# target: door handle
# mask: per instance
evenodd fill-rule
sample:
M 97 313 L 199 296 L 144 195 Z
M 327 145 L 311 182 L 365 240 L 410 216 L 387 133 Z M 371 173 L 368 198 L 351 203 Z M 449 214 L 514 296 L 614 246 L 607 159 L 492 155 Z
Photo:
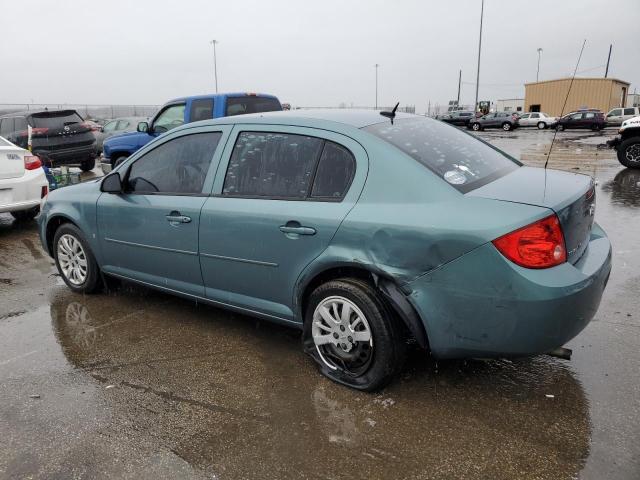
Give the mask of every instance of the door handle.
M 286 234 L 309 235 L 315 235 L 316 231 L 313 227 L 301 226 L 299 222 L 291 221 L 284 225 L 279 227 L 280 231 Z
M 174 225 L 176 224 L 183 223 L 190 223 L 191 221 L 191 217 L 182 215 L 181 213 L 176 211 L 172 211 L 170 214 L 166 215 L 166 218 L 168 222 Z

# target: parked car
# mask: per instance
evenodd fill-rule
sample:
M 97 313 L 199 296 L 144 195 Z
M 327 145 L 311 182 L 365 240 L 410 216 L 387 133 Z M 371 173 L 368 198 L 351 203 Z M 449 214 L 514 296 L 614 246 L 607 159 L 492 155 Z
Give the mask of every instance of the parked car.
M 518 114 L 514 112 L 497 112 L 493 113 L 489 113 L 470 121 L 468 124 L 468 128 L 477 131 L 487 128 L 501 128 L 506 131 L 509 131 L 518 127 L 519 125 Z
M 580 111 L 572 112 L 558 119 L 556 127 L 557 130 L 562 131 L 566 129 L 583 129 L 600 130 L 605 127 L 605 122 L 603 113 L 598 110 L 584 110 Z
M 141 122 L 147 121 L 148 117 L 124 117 L 118 118 L 109 121 L 99 128 L 97 132 L 95 132 L 96 142 L 96 148 L 100 154 L 102 152 L 104 140 L 118 134 L 133 132 L 137 130 L 137 125 Z
M 91 128 L 75 110 L 43 110 L 39 111 L 17 112 L 0 116 L 0 135 L 21 148 L 28 149 L 28 127 L 31 127 L 31 151 L 49 166 L 74 165 L 79 165 L 83 171 L 88 171 L 94 168 L 96 155 L 96 141 Z
M 103 276 L 134 281 L 167 292 L 285 324 L 302 330 L 305 350 L 328 378 L 358 389 L 373 390 L 387 383 L 401 369 L 407 331 L 436 358 L 515 356 L 549 353 L 579 333 L 596 313 L 611 267 L 611 246 L 603 230 L 593 220 L 595 197 L 594 181 L 587 175 L 528 167 L 465 132 L 421 116 L 398 113 L 390 119 L 373 111 L 300 110 L 211 120 L 177 128 L 146 145 L 102 179 L 50 192 L 38 222 L 43 248 L 52 256 L 65 283 L 75 292 L 90 293 L 99 290 Z
M 621 125 L 624 121 L 640 115 L 640 107 L 627 107 L 625 108 L 614 108 L 608 112 L 605 118 L 606 124 L 614 126 L 617 125 Z
M 555 127 L 559 117 L 554 117 L 550 116 L 545 113 L 541 112 L 532 112 L 530 113 L 524 113 L 520 115 L 519 120 L 519 126 L 524 127 L 536 127 L 542 130 L 551 127 Z
M 41 199 L 48 194 L 48 183 L 40 159 L 28 151 L 0 137 L 0 213 L 9 212 L 16 220 L 31 220 L 38 214 Z
M 112 168 L 156 137 L 172 129 L 187 123 L 214 118 L 236 115 L 283 110 L 278 98 L 272 95 L 248 93 L 223 93 L 221 94 L 194 96 L 171 100 L 162 107 L 150 122 L 140 122 L 137 126 L 137 132 L 121 134 L 107 139 L 103 144 L 103 157 L 101 161 L 101 166 L 104 173 L 110 172 Z
M 617 151 L 617 157 L 620 163 L 626 167 L 631 168 L 640 168 L 640 115 L 624 121 L 618 131 L 619 135 L 606 143 Z
M 451 111 L 448 115 L 441 118 L 443 122 L 459 126 L 467 126 L 471 120 L 475 118 L 475 112 L 471 111 Z

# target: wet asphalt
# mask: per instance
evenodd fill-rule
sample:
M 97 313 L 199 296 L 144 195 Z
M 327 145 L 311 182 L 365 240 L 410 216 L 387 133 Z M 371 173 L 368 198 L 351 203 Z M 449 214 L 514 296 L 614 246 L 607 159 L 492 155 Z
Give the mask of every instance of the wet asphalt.
M 0 214 L 0 478 L 138 478 L 385 479 L 399 478 L 492 479 L 640 479 L 640 200 L 640 170 L 626 170 L 615 160 L 614 152 L 599 146 L 615 132 L 607 129 L 604 133 L 564 132 L 557 135 L 548 166 L 595 175 L 598 182 L 596 219 L 608 233 L 614 248 L 614 267 L 597 316 L 568 346 L 575 352 L 570 362 L 546 356 L 514 360 L 436 362 L 414 349 L 401 376 L 381 393 L 369 394 L 353 391 L 324 379 L 303 352 L 297 331 L 127 284 L 107 294 L 79 295 L 67 290 L 39 243 L 35 222 L 17 223 L 8 215 Z M 482 132 L 481 137 L 530 165 L 543 165 L 554 132 L 523 130 L 512 132 Z

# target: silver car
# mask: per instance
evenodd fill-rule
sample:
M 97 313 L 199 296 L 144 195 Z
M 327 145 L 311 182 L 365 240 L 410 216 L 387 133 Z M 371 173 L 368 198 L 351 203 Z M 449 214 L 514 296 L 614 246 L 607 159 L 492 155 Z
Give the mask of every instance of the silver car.
M 148 117 L 121 117 L 108 121 L 100 130 L 95 132 L 98 153 L 101 153 L 103 149 L 103 144 L 104 140 L 114 135 L 135 131 L 139 122 L 148 121 Z

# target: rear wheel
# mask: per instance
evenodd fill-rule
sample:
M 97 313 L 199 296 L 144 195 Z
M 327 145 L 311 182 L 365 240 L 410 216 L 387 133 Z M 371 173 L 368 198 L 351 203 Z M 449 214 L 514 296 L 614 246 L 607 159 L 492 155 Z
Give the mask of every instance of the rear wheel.
M 80 293 L 92 293 L 99 289 L 100 285 L 100 278 L 98 266 L 87 242 L 83 234 L 75 225 L 67 223 L 59 227 L 54 236 L 53 247 L 54 258 L 58 271 L 69 288 L 74 291 Z
M 471 127 L 473 131 L 480 131 L 481 129 L 481 125 L 479 123 L 475 122 L 473 123 L 472 123 Z
M 91 158 L 93 159 L 86 160 L 81 162 L 80 167 L 80 169 L 84 172 L 92 171 L 95 166 L 95 158 Z
M 510 131 L 512 129 L 512 125 L 510 123 L 506 122 L 502 124 L 502 129 L 505 131 Z
M 547 128 L 547 126 L 545 122 L 538 122 L 537 127 L 538 129 L 542 130 Z
M 319 364 L 322 373 L 332 380 L 360 390 L 371 391 L 381 388 L 392 380 L 404 363 L 406 348 L 401 322 L 394 316 L 391 310 L 376 293 L 373 287 L 361 280 L 346 278 L 328 282 L 316 288 L 309 298 L 305 321 L 308 322 L 305 335 L 310 336 L 305 343 L 309 352 Z
M 18 211 L 10 212 L 13 217 L 18 221 L 29 221 L 34 219 L 38 214 L 41 208 L 37 207 L 30 208 L 32 209 Z
M 560 124 L 561 125 L 557 125 L 556 128 L 557 131 L 564 131 L 565 129 L 564 125 Z
M 621 142 L 617 149 L 617 156 L 620 163 L 626 167 L 631 168 L 640 168 L 640 137 L 631 137 Z

